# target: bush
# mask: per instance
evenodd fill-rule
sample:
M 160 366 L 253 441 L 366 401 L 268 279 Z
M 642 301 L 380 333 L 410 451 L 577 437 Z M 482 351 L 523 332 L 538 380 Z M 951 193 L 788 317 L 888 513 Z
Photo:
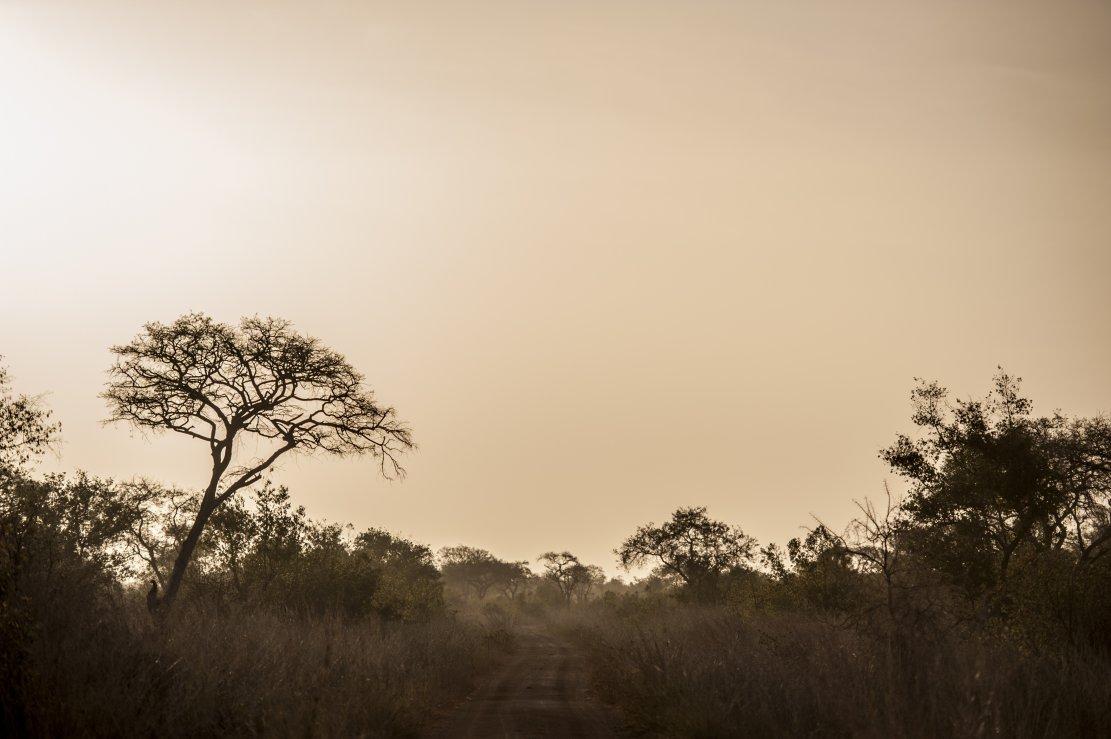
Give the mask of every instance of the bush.
M 637 729 L 672 736 L 865 736 L 888 737 L 935 736 L 1084 736 L 1103 732 L 1111 719 L 1111 686 L 1106 662 L 1092 655 L 1030 651 L 1000 639 L 899 637 L 865 632 L 806 615 L 763 615 L 743 620 L 718 608 L 700 608 L 658 602 L 653 606 L 601 608 L 580 612 L 569 627 L 590 654 L 600 693 L 623 707 Z
M 32 642 L 27 649 L 29 670 L 23 686 L 24 728 L 30 735 L 195 736 L 240 735 L 302 736 L 364 736 L 410 734 L 425 720 L 431 707 L 464 695 L 495 655 L 479 628 L 443 619 L 423 624 L 385 624 L 375 620 L 248 613 L 218 615 L 191 613 L 155 626 L 142 608 L 134 605 L 103 613 L 97 619 Z
M 490 638 L 490 629 L 446 618 L 442 613 L 439 581 L 428 549 L 380 531 L 369 531 L 349 543 L 319 532 L 337 532 L 337 527 L 318 527 L 278 556 L 264 536 L 240 552 L 252 563 L 234 579 L 226 568 L 204 567 L 193 577 L 191 590 L 172 612 L 157 618 L 148 613 L 139 588 L 122 586 L 129 573 L 127 535 L 139 515 L 129 488 L 79 475 L 72 481 L 60 476 L 36 480 L 11 472 L 0 477 L 0 734 L 12 736 L 207 736 L 228 735 L 366 736 L 411 734 L 438 704 L 463 697 L 480 672 L 491 665 L 504 639 Z M 250 586 L 241 591 L 225 587 L 231 579 Z

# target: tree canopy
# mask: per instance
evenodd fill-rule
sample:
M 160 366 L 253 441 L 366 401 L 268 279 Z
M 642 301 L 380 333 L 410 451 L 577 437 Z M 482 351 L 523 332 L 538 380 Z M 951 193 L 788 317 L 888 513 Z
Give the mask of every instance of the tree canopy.
M 709 518 L 705 507 L 677 508 L 670 520 L 658 525 L 651 523 L 640 527 L 615 550 L 621 565 L 626 570 L 648 562 L 656 562 L 658 574 L 676 578 L 689 588 L 698 589 L 709 586 L 715 578 L 751 560 L 756 542 L 739 528 Z
M 1071 419 L 1059 413 L 1035 417 L 1031 401 L 1020 394 L 1021 379 L 999 370 L 992 391 L 984 399 L 950 400 L 948 391 L 935 382 L 919 382 L 913 393 L 913 423 L 923 431 L 916 439 L 902 434 L 880 456 L 911 484 L 904 507 L 913 525 L 903 537 L 959 582 L 973 591 L 984 591 L 1005 582 L 1016 554 L 1026 548 L 1039 550 L 1073 547 L 1082 561 L 1106 555 L 1111 536 L 1106 515 L 1111 494 L 1111 426 L 1105 418 Z

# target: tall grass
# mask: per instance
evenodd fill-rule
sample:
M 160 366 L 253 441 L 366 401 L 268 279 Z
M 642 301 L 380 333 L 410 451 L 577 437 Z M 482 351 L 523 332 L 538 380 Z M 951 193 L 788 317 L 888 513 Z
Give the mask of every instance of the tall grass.
M 908 638 L 872 634 L 809 616 L 738 616 L 721 609 L 672 606 L 641 612 L 598 608 L 571 616 L 566 626 L 588 650 L 600 694 L 623 707 L 634 726 L 642 732 L 685 737 L 750 736 L 951 737 L 1045 737 L 1105 735 L 1111 725 L 1111 671 L 1106 661 L 1094 655 L 1036 653 L 996 640 L 919 636 Z
M 88 615 L 78 628 L 49 629 L 52 638 L 30 639 L 23 656 L 28 669 L 18 691 L 23 705 L 20 732 L 40 736 L 388 736 L 412 735 L 437 706 L 461 698 L 496 657 L 497 648 L 479 627 L 447 618 L 424 624 L 386 624 L 373 620 L 289 616 L 273 613 L 221 614 L 185 611 L 159 625 L 137 607 L 128 606 Z

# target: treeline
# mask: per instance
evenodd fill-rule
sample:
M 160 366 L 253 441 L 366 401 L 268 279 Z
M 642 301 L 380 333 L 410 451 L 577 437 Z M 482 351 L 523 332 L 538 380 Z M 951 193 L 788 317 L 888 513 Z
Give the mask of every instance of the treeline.
M 762 547 L 740 529 L 709 518 L 705 508 L 681 508 L 665 524 L 640 526 L 616 551 L 622 566 L 654 565 L 653 577 L 676 598 L 690 602 L 728 604 L 740 610 L 800 610 L 865 618 L 891 629 L 948 631 L 992 624 L 1033 643 L 1064 645 L 1107 652 L 1111 647 L 1111 434 L 1111 419 L 1033 415 L 1031 402 L 1019 394 L 1019 381 L 1001 372 L 984 400 L 949 400 L 947 392 L 935 383 L 923 383 L 913 391 L 913 422 L 921 431 L 913 438 L 903 434 L 880 453 L 909 488 L 903 500 L 894 500 L 888 491 L 879 505 L 866 499 L 857 503 L 859 514 L 841 531 L 819 521 L 783 548 L 773 543 Z
M 213 516 L 196 549 L 184 583 L 182 607 L 210 609 L 214 612 L 263 608 L 303 616 L 336 615 L 406 622 L 426 621 L 474 602 L 545 606 L 582 603 L 605 594 L 637 591 L 619 579 L 607 579 L 601 567 L 583 564 L 570 552 L 549 552 L 539 555 L 535 572 L 528 561 L 505 561 L 485 550 L 465 545 L 446 547 L 435 553 L 428 547 L 378 528 L 357 532 L 352 526 L 313 520 L 302 506 L 293 505 L 288 488 L 268 482 L 221 507 Z M 72 476 L 54 474 L 38 477 L 9 467 L 0 472 L 0 508 L 5 534 L 2 547 L 6 592 L 26 592 L 35 583 L 54 583 L 49 592 L 101 591 L 123 599 L 147 592 L 146 605 L 155 617 L 161 615 L 157 598 L 200 502 L 200 495 L 145 480 L 117 482 L 79 472 Z
M 1001 372 L 987 398 L 954 400 L 936 383 L 920 383 L 913 393 L 914 436 L 901 435 L 880 455 L 907 484 L 905 498 L 859 502 L 859 514 L 842 530 L 817 521 L 804 537 L 761 547 L 739 529 L 709 518 L 704 508 L 681 508 L 665 524 L 640 526 L 616 551 L 623 565 L 655 564 L 656 595 L 613 596 L 571 615 L 571 627 L 593 655 L 600 688 L 646 731 L 679 736 L 757 735 L 888 736 L 1091 736 L 1105 734 L 1111 721 L 1111 421 L 1104 417 L 1037 416 L 1019 390 L 1019 381 Z
M 249 319 L 233 328 L 192 313 L 169 325 L 149 324 L 132 343 L 118 347 L 106 397 L 117 421 L 188 436 L 211 457 L 208 484 L 192 492 L 146 480 L 112 481 L 84 473 L 39 475 L 35 462 L 58 438 L 59 426 L 37 399 L 16 394 L 0 369 L 0 697 L 6 735 L 405 734 L 427 721 L 433 708 L 460 698 L 510 643 L 514 619 L 543 616 L 565 625 L 592 654 L 599 689 L 645 731 L 668 735 L 1043 736 L 1100 734 L 1111 718 L 1111 419 L 1035 414 L 1017 379 L 1002 373 L 982 400 L 953 399 L 937 383 L 920 383 L 912 393 L 914 434 L 898 436 L 880 455 L 904 482 L 905 496 L 858 503 L 859 514 L 844 527 L 817 521 L 786 545 L 762 544 L 698 506 L 678 508 L 668 521 L 638 526 L 614 551 L 622 568 L 651 573 L 628 584 L 567 551 L 545 551 L 530 563 L 462 544 L 437 551 L 392 533 L 315 521 L 265 474 L 283 453 L 370 454 L 387 476 L 403 473 L 398 456 L 414 444 L 408 429 L 363 386 L 363 379 L 342 357 L 276 319 Z M 234 452 L 246 437 L 274 450 L 257 460 L 237 461 Z

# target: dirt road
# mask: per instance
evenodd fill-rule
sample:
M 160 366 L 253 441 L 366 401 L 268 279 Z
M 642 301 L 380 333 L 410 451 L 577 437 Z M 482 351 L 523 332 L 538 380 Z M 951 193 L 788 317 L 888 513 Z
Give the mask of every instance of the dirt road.
M 548 632 L 541 626 L 523 626 L 516 650 L 503 669 L 424 735 L 439 739 L 471 737 L 619 737 L 621 722 L 616 712 L 601 703 L 591 694 L 584 662 L 572 645 Z

